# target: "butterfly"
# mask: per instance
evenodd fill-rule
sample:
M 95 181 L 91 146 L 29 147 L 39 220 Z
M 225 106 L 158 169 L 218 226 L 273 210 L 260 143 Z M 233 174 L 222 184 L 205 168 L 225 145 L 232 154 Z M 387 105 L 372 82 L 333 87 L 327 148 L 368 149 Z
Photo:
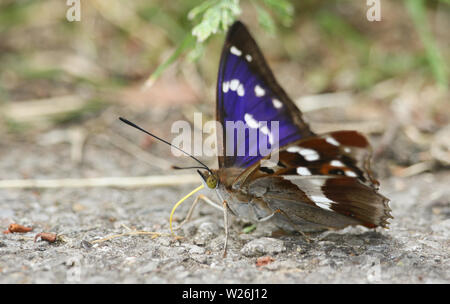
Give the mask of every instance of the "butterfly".
M 370 170 L 371 149 L 368 141 L 360 132 L 348 130 L 317 134 L 313 132 L 304 120 L 300 111 L 276 80 L 257 44 L 243 23 L 236 21 L 229 29 L 223 47 L 219 67 L 216 94 L 216 119 L 223 128 L 217 129 L 218 169 L 211 169 L 195 158 L 205 170 L 198 170 L 207 188 L 216 192 L 224 212 L 225 234 L 224 254 L 226 253 L 228 234 L 228 213 L 257 221 L 270 220 L 279 225 L 289 225 L 300 232 L 329 229 L 341 229 L 348 226 L 361 225 L 370 228 L 387 227 L 391 218 L 389 200 L 378 192 L 379 184 Z M 238 121 L 245 132 L 239 135 L 239 129 L 235 127 Z M 262 153 L 262 146 L 269 153 Z

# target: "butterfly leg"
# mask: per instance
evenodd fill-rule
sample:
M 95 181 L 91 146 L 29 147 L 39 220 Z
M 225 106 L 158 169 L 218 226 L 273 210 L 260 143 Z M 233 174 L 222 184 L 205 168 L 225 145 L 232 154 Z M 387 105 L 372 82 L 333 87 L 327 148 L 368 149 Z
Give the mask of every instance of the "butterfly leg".
M 220 210 L 222 210 L 222 207 L 204 195 L 201 194 L 197 196 L 197 197 L 194 201 L 189 210 L 186 216 L 186 218 L 173 230 L 177 230 L 179 229 L 191 219 L 193 212 L 195 208 L 200 201 L 201 200 L 208 204 L 209 205 Z
M 308 243 L 312 240 L 306 235 L 306 234 L 301 231 L 300 227 L 293 222 L 285 212 L 280 209 L 277 209 L 272 213 L 267 216 L 258 219 L 257 221 L 260 222 L 266 221 L 270 219 L 276 214 L 278 213 L 286 217 L 287 218 L 289 223 L 303 236 Z
M 225 241 L 223 253 L 223 257 L 226 257 L 227 252 L 228 238 L 228 205 L 226 201 L 224 199 L 223 204 L 224 219 L 225 237 Z
M 297 231 L 303 236 L 305 240 L 309 243 L 311 242 L 311 240 L 306 234 L 302 232 L 300 227 L 293 222 L 290 218 L 287 213 L 280 209 L 276 209 L 270 216 L 271 217 L 278 213 L 286 217 L 288 221 L 296 230 Z

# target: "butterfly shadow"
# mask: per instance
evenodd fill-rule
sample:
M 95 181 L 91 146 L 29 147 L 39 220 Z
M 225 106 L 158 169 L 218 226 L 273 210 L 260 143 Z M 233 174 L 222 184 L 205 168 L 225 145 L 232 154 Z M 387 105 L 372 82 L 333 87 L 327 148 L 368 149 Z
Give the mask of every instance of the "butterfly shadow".
M 338 249 L 351 255 L 355 255 L 370 254 L 378 252 L 384 255 L 394 250 L 398 249 L 398 242 L 391 236 L 383 232 L 385 231 L 371 230 L 361 227 L 349 227 L 342 230 L 330 230 L 315 232 L 310 232 L 306 234 L 309 238 L 307 241 L 299 232 L 280 229 L 272 231 L 272 237 L 282 239 L 285 245 L 288 250 L 298 248 L 302 248 L 304 252 L 323 251 L 328 252 L 334 249 Z

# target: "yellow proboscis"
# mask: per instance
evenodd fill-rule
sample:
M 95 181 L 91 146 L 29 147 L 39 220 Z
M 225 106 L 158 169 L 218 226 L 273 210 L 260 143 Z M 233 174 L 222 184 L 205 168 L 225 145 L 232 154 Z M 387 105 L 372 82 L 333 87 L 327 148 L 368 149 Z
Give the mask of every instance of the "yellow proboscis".
M 175 211 L 178 206 L 184 201 L 192 195 L 198 191 L 204 188 L 204 186 L 203 184 L 198 187 L 185 196 L 179 201 L 175 204 L 171 212 L 170 217 L 170 221 L 169 219 L 171 234 L 174 235 L 172 227 L 172 219 Z

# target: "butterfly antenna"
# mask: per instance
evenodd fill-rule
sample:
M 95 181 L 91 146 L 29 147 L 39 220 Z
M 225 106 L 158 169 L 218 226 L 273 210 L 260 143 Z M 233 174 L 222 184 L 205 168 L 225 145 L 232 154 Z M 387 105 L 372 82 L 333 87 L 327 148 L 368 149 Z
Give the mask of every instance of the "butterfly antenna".
M 205 169 L 211 173 L 212 175 L 212 171 L 202 162 L 198 159 L 192 155 L 179 148 L 163 139 L 147 131 L 135 124 L 124 118 L 120 117 L 119 118 L 120 120 L 125 123 L 149 135 L 178 150 L 186 155 L 190 157 L 202 165 L 204 167 L 201 167 L 200 168 Z M 173 166 L 174 169 L 186 169 L 188 168 L 184 168 Z M 188 167 L 189 168 L 198 168 L 200 167 Z
M 175 166 L 171 166 L 172 169 L 180 170 L 187 169 L 205 169 L 204 167 L 196 166 L 183 167 Z

